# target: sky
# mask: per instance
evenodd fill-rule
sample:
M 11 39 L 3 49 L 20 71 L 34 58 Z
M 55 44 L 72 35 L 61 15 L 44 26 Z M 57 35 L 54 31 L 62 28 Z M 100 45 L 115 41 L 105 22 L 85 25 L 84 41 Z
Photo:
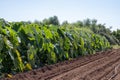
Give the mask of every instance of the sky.
M 83 21 L 83 20 L 88 18 L 92 19 L 96 19 L 99 21 L 97 22 L 103 24 L 105 23 L 108 28 L 111 26 L 113 27 L 112 30 L 120 29 L 120 0 L 0 0 L 0 18 L 3 18 L 8 21 L 29 21 L 40 20 L 40 21 L 44 19 L 44 18 L 48 18 L 55 15 L 59 17 L 58 18 L 61 23 L 66 20 L 69 22 L 75 22 L 79 20 Z

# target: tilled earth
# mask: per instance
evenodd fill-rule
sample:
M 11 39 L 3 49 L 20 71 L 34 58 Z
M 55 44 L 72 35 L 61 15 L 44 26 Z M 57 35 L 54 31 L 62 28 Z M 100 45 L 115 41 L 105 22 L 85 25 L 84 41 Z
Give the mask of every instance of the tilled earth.
M 120 49 L 115 49 L 113 50 L 109 50 L 105 52 L 99 52 L 93 55 L 89 55 L 80 57 L 72 60 L 68 61 L 61 62 L 53 65 L 46 66 L 42 68 L 37 69 L 23 73 L 20 73 L 15 75 L 11 78 L 5 78 L 0 80 L 120 80 Z

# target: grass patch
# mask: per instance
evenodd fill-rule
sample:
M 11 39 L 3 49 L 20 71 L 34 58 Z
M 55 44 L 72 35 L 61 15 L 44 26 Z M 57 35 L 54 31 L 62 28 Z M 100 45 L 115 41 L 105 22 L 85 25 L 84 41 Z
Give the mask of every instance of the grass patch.
M 114 49 L 116 49 L 120 48 L 120 45 L 112 45 L 113 50 Z

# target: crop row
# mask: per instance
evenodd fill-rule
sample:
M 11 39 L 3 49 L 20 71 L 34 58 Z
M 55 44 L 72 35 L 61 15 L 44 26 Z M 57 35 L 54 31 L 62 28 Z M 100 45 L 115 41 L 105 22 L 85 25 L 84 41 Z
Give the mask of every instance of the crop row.
M 50 27 L 42 26 L 40 26 L 36 24 L 32 24 L 18 25 L 14 26 L 10 24 L 11 25 L 4 26 L 0 26 L 0 75 L 2 75 L 4 73 L 9 73 L 16 74 L 16 72 L 22 72 L 28 70 L 29 70 L 43 66 L 47 64 L 51 64 L 66 60 L 67 60 L 78 57 L 79 56 L 90 54 L 94 54 L 97 51 L 101 51 L 110 48 L 110 45 L 107 39 L 103 36 L 90 32 L 79 30 L 70 29 L 66 30 L 64 27 L 60 27 L 55 30 L 51 30 Z

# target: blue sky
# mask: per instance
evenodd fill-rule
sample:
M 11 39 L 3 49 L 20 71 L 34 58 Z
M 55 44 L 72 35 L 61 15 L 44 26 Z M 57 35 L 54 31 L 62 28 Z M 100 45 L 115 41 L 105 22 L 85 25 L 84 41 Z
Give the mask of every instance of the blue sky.
M 26 21 L 31 20 L 29 21 L 40 20 L 44 20 L 42 19 L 47 18 L 55 15 L 59 17 L 60 22 L 62 22 L 66 20 L 69 22 L 74 22 L 78 20 L 83 20 L 87 18 L 93 19 L 97 19 L 98 21 L 98 23 L 102 23 L 102 24 L 106 23 L 106 26 L 113 26 L 113 30 L 118 29 L 116 28 L 120 29 L 120 0 L 0 0 L 0 17 L 5 19 L 9 21 Z

